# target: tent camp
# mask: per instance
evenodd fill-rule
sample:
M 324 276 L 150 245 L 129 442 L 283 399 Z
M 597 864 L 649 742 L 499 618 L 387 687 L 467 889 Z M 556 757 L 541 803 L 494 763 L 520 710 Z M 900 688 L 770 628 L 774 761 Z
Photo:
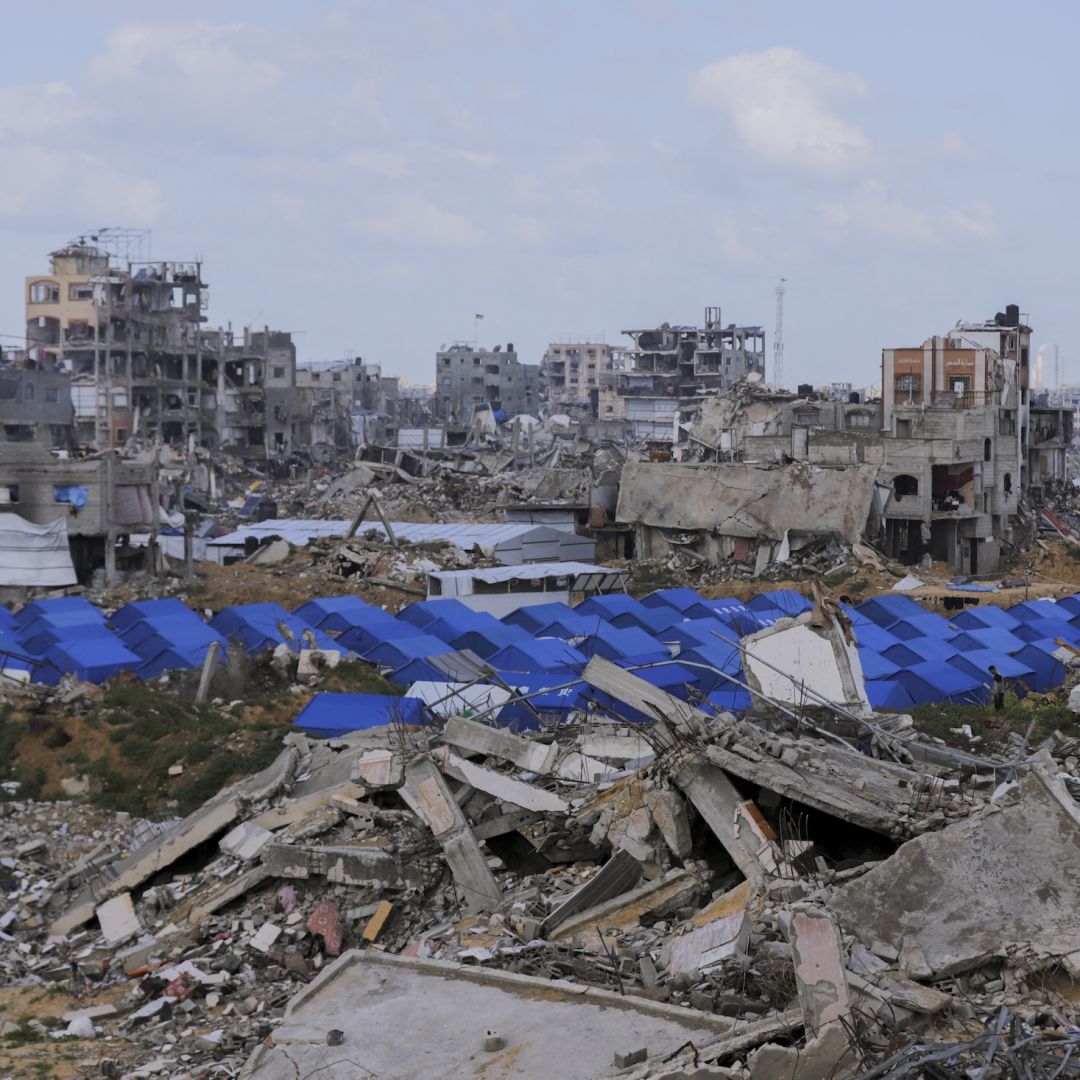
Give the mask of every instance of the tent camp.
M 308 734 L 324 738 L 340 737 L 351 732 L 393 724 L 403 724 L 407 726 L 426 726 L 430 721 L 426 706 L 419 698 L 386 695 L 320 692 L 315 694 L 294 721 L 294 726 Z

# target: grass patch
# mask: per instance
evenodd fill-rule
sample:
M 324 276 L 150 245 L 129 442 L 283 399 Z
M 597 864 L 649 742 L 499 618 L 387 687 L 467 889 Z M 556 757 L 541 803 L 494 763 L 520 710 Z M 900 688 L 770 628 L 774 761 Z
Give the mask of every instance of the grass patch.
M 966 749 L 970 744 L 966 737 L 954 731 L 968 724 L 974 736 L 981 736 L 985 743 L 1003 742 L 1011 731 L 1023 738 L 1034 720 L 1030 745 L 1037 744 L 1057 730 L 1067 737 L 1080 737 L 1080 718 L 1055 700 L 1037 695 L 1021 699 L 1009 690 L 1006 694 L 1004 710 L 996 713 L 989 707 L 981 705 L 960 705 L 949 703 L 932 703 L 911 708 L 910 713 L 919 731 L 953 746 Z

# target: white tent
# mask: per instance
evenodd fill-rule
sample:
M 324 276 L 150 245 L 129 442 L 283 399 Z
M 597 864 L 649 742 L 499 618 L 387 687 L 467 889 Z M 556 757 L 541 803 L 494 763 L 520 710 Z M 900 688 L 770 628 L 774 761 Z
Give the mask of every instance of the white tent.
M 0 586 L 31 587 L 57 587 L 77 584 L 77 579 L 69 548 L 66 520 L 62 517 L 46 525 L 33 524 L 14 512 L 0 513 Z

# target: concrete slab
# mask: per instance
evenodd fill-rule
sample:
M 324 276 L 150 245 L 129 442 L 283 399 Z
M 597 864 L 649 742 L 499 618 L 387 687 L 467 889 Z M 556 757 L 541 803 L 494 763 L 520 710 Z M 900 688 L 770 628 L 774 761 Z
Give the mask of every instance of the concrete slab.
M 112 946 L 137 935 L 142 931 L 142 927 L 135 913 L 130 893 L 123 893 L 98 906 L 95 910 L 103 935 L 108 945 Z
M 1080 947 L 1076 912 L 1080 904 L 1080 809 L 1057 778 L 1037 767 L 993 809 L 934 833 L 924 834 L 903 845 L 896 853 L 832 895 L 831 906 L 841 925 L 874 951 L 878 942 L 898 951 L 906 972 L 920 978 L 912 964 L 922 961 L 936 978 L 974 968 L 1012 943 L 1030 943 L 1063 955 Z
M 413 1080 L 418 1076 L 454 1079 L 512 1076 L 519 1080 L 588 1080 L 617 1074 L 613 1055 L 647 1045 L 651 1056 L 670 1054 L 690 1041 L 700 1044 L 730 1031 L 735 1024 L 730 1019 L 566 983 L 434 961 L 426 961 L 367 951 L 346 953 L 288 1004 L 283 1024 L 274 1031 L 274 1046 L 257 1048 L 240 1076 L 268 1080 L 317 1074 L 330 1080 L 376 1075 L 382 1080 Z M 325 1033 L 333 1027 L 347 1032 L 345 1042 L 328 1053 Z M 503 1046 L 489 1053 L 482 1048 L 488 1030 L 499 1033 Z M 401 1032 L 408 1032 L 408 1052 L 403 1052 Z
M 244 861 L 249 861 L 257 857 L 265 845 L 273 839 L 273 832 L 251 821 L 241 823 L 228 832 L 218 843 L 221 851 Z

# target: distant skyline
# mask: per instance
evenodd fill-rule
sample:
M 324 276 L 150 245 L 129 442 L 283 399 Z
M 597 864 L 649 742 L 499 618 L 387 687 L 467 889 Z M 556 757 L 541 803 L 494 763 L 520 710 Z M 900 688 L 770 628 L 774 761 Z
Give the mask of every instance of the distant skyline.
M 724 321 L 765 327 L 771 378 L 775 283 L 785 276 L 785 382 L 876 384 L 882 347 L 915 345 L 961 320 L 978 321 L 1014 302 L 1029 316 L 1051 373 L 1055 343 L 1068 378 L 1080 383 L 1073 325 L 1080 169 L 1074 112 L 1080 80 L 1072 53 L 1080 16 L 1071 4 L 912 0 L 904 5 L 687 0 L 395 3 L 354 0 L 190 0 L 182 9 L 121 0 L 54 0 L 47 9 L 8 4 L 2 22 L 8 47 L 0 83 L 0 340 L 10 347 L 24 337 L 24 276 L 47 271 L 49 251 L 106 225 L 150 228 L 154 258 L 202 261 L 210 290 L 209 323 L 294 330 L 301 363 L 358 355 L 418 382 L 431 382 L 438 347 L 473 337 L 477 312 L 481 345 L 514 343 L 522 360 L 537 362 L 549 340 L 591 336 L 624 345 L 623 328 L 702 321 L 705 306 L 721 304 Z

